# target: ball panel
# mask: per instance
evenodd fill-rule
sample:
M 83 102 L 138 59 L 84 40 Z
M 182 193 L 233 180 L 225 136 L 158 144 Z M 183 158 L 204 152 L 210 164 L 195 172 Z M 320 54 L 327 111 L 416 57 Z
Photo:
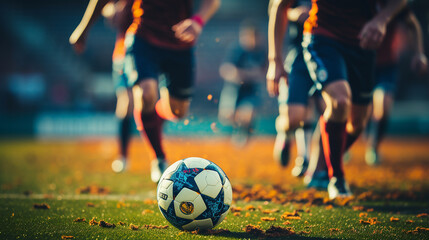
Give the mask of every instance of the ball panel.
M 192 190 L 196 192 L 199 192 L 199 190 L 194 178 L 201 172 L 203 171 L 203 169 L 193 168 L 194 169 L 190 169 L 184 164 L 180 164 L 182 165 L 179 165 L 176 171 L 169 178 L 170 180 L 174 182 L 173 189 L 173 198 L 175 198 L 183 188 L 187 188 Z
M 181 218 L 176 216 L 174 208 L 174 204 L 170 204 L 167 210 L 165 210 L 161 208 L 159 208 L 166 219 L 174 226 L 179 229 L 183 229 L 182 226 L 190 223 L 193 220 L 185 219 Z
M 158 205 L 165 210 L 167 210 L 170 204 L 173 200 L 173 181 L 165 179 L 163 179 L 160 183 L 158 187 L 157 196 Z
M 224 196 L 224 203 L 227 205 L 231 205 L 232 201 L 232 188 L 229 180 L 227 178 L 223 186 Z
M 208 196 L 202 195 L 204 194 L 201 195 L 207 207 L 208 208 L 195 219 L 199 220 L 207 218 L 220 217 L 220 215 L 225 211 L 223 211 L 225 204 L 224 206 L 223 199 L 224 199 L 223 195 L 223 191 L 222 191 L 215 197 L 217 198 L 212 198 Z
M 184 161 L 185 165 L 189 168 L 201 168 L 203 169 L 211 163 L 211 162 L 205 159 L 196 157 L 185 158 Z
M 211 162 L 207 167 L 204 168 L 207 170 L 211 170 L 215 171 L 219 174 L 222 184 L 224 184 L 226 179 L 227 179 L 226 175 L 222 169 L 218 166 L 215 164 Z
M 186 188 L 182 189 L 174 200 L 174 205 L 176 217 L 177 216 L 181 218 L 194 220 L 197 217 L 207 209 L 206 205 L 200 194 L 196 192 Z
M 211 219 L 205 219 L 201 220 L 195 220 L 190 223 L 183 226 L 183 229 L 186 230 L 190 231 L 198 229 L 209 229 L 213 228 L 213 224 Z
M 211 197 L 214 198 L 218 195 L 222 187 L 220 178 L 219 174 L 215 171 L 211 170 L 204 170 L 194 178 L 195 181 L 199 189 L 200 193 Z

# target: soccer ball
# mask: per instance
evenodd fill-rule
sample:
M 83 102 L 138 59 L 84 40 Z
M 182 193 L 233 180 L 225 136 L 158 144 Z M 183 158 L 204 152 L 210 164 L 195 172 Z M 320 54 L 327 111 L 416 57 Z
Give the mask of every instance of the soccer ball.
M 165 170 L 159 182 L 157 192 L 157 198 L 159 209 L 167 220 L 174 226 L 182 230 L 210 229 L 219 224 L 226 217 L 232 201 L 232 188 L 230 182 L 222 169 L 212 162 L 203 158 L 191 157 L 176 162 Z

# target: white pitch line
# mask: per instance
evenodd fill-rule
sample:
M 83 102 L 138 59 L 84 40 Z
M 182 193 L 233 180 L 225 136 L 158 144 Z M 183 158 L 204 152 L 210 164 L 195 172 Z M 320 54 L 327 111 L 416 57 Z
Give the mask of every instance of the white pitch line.
M 156 197 L 155 191 L 150 191 L 145 194 L 135 195 L 116 195 L 108 194 L 104 195 L 82 194 L 74 195 L 76 194 L 59 195 L 61 194 L 52 195 L 54 194 L 32 194 L 28 195 L 20 194 L 0 194 L 0 199 L 36 199 L 38 200 L 43 199 L 50 200 L 48 199 L 61 200 L 116 200 L 118 201 L 123 200 L 127 200 L 142 201 L 146 199 L 155 199 Z

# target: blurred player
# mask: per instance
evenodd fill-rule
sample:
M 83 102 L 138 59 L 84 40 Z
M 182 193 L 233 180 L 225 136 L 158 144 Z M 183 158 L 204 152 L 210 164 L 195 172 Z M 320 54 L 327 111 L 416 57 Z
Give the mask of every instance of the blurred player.
M 399 68 L 398 64 L 400 55 L 404 54 L 404 52 L 412 52 L 411 69 L 419 73 L 425 73 L 427 66 L 427 59 L 424 53 L 422 34 L 421 28 L 415 16 L 409 8 L 405 8 L 387 27 L 386 37 L 381 46 L 377 51 L 376 84 L 373 99 L 373 113 L 371 122 L 369 126 L 369 139 L 367 149 L 365 156 L 365 161 L 370 165 L 376 165 L 380 163 L 380 158 L 378 152 L 378 147 L 383 137 L 386 130 L 390 113 L 393 103 L 398 77 L 398 72 Z
M 369 116 L 369 104 L 371 99 L 373 86 L 374 51 L 380 44 L 384 36 L 386 25 L 391 19 L 405 4 L 405 0 L 391 0 L 376 14 L 375 9 L 375 2 L 364 2 L 352 0 L 335 1 L 331 0 L 319 0 L 314 2 L 309 17 L 304 25 L 304 58 L 311 76 L 318 89 L 322 89 L 322 95 L 327 107 L 319 121 L 324 153 L 329 172 L 330 181 L 328 187 L 328 194 L 331 199 L 350 196 L 351 192 L 345 180 L 342 165 L 342 158 L 345 148 L 350 146 L 357 138 L 364 127 Z M 286 0 L 275 0 L 270 14 L 269 29 L 269 68 L 267 74 L 267 89 L 271 96 L 279 95 L 279 83 L 281 79 L 287 80 L 287 74 L 283 68 L 282 47 L 287 19 L 286 10 L 290 1 Z M 288 120 L 278 124 L 287 129 L 296 128 L 305 118 L 305 108 L 299 107 L 295 109 L 287 108 Z
M 164 119 L 173 120 L 184 117 L 188 110 L 192 93 L 194 74 L 194 64 L 193 47 L 205 24 L 217 10 L 220 4 L 220 0 L 202 0 L 196 13 L 192 13 L 193 5 L 191 0 L 134 0 L 132 5 L 134 20 L 127 32 L 126 41 L 127 50 L 126 63 L 126 72 L 129 84 L 133 86 L 134 110 L 134 116 L 138 130 L 147 137 L 154 151 L 154 159 L 151 164 L 151 179 L 156 183 L 167 166 L 165 155 L 162 145 L 162 128 Z M 158 93 L 158 78 L 162 74 L 166 78 L 165 85 Z
M 224 124 L 234 126 L 234 134 L 231 140 L 238 146 L 244 146 L 247 142 L 250 134 L 256 107 L 259 103 L 259 99 L 257 93 L 265 73 L 267 64 L 266 57 L 266 52 L 261 43 L 261 36 L 256 24 L 250 21 L 245 21 L 240 25 L 239 40 L 239 44 L 235 45 L 229 51 L 227 58 L 220 68 L 220 74 L 225 81 L 221 94 L 219 104 L 219 120 Z
M 126 31 L 132 22 L 132 15 L 130 5 L 124 0 L 122 0 L 115 3 L 111 1 L 103 8 L 102 13 L 103 15 L 114 28 L 117 32 L 115 46 L 112 58 L 112 75 L 116 91 L 117 101 L 116 109 L 115 113 L 119 120 L 119 138 L 120 154 L 119 158 L 112 163 L 112 169 L 116 172 L 121 172 L 127 169 L 127 165 L 128 147 L 131 136 L 132 100 L 132 94 L 131 89 L 127 87 L 127 81 L 124 72 L 124 60 L 126 52 L 124 43 Z M 89 21 L 88 17 L 91 12 L 94 11 L 95 3 L 93 0 L 89 2 L 87 9 L 81 22 L 73 33 L 70 38 L 70 42 L 78 53 L 82 52 L 86 44 L 86 40 L 91 26 L 95 19 L 93 21 Z
M 310 145 L 312 130 L 312 117 L 313 119 L 312 109 L 309 105 L 309 97 L 313 95 L 314 91 L 312 88 L 313 83 L 310 77 L 303 58 L 301 42 L 302 42 L 303 25 L 308 16 L 311 5 L 311 0 L 301 0 L 295 2 L 292 7 L 288 9 L 287 18 L 291 23 L 288 29 L 288 54 L 285 61 L 285 68 L 287 73 L 289 73 L 289 87 L 283 82 L 280 83 L 278 100 L 279 106 L 279 114 L 276 125 L 277 134 L 273 152 L 273 158 L 283 166 L 287 166 L 290 156 L 290 147 L 294 132 L 295 136 L 298 156 L 295 160 L 295 166 L 292 170 L 292 176 L 303 176 L 307 169 L 310 149 Z M 286 121 L 289 121 L 288 109 L 305 109 L 305 119 L 294 128 L 284 129 Z M 271 0 L 269 10 L 275 1 Z

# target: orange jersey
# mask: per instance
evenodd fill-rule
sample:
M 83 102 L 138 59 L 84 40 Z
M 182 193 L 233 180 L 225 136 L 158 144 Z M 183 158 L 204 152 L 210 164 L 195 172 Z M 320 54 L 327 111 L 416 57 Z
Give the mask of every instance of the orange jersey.
M 127 32 L 127 33 L 131 33 L 141 37 L 150 43 L 159 47 L 162 47 L 170 49 L 187 49 L 192 47 L 193 43 L 185 43 L 176 38 L 172 29 L 173 26 L 181 21 L 191 17 L 193 0 L 135 0 L 132 8 L 134 20 Z
M 323 35 L 351 45 L 359 45 L 358 35 L 363 27 L 376 13 L 376 0 L 312 0 L 312 8 L 309 13 L 309 17 L 304 25 L 304 33 L 307 33 Z
M 115 61 L 124 59 L 126 54 L 125 39 L 125 34 L 123 33 L 118 33 L 116 37 L 116 40 L 114 49 L 112 57 L 112 60 Z

